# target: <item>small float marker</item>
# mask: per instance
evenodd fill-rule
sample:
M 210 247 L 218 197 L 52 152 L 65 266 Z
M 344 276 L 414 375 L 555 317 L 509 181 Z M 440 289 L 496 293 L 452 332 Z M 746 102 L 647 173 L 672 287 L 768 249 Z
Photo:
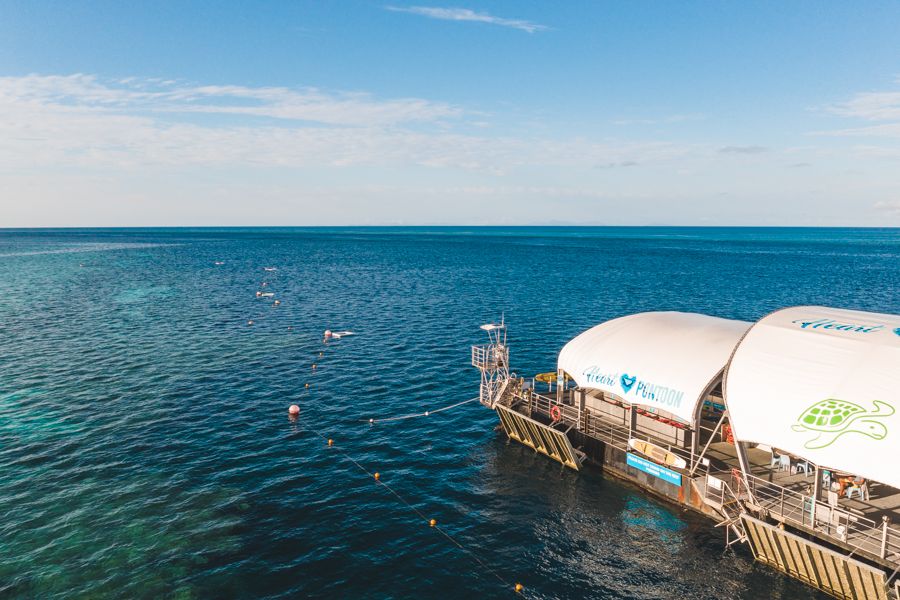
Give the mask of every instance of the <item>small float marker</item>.
M 317 366 L 314 362 L 314 364 L 312 364 L 312 368 L 314 371 L 317 367 Z
M 310 384 L 308 383 L 307 384 L 306 382 L 305 387 L 307 390 L 310 386 Z
M 374 418 L 370 418 L 369 421 L 370 424 L 374 424 Z
M 279 300 L 275 300 L 274 302 L 274 306 L 279 306 L 281 303 L 281 301 Z
M 374 479 L 377 481 L 381 480 L 380 479 L 380 474 L 381 473 L 378 472 L 374 473 Z
M 252 326 L 254 323 L 254 321 L 252 320 L 248 320 L 247 324 L 248 326 Z
M 295 416 L 299 414 L 300 410 L 300 409 L 298 405 L 291 405 L 289 408 L 289 414 Z
M 327 442 L 329 447 L 333 446 L 333 439 L 328 439 L 328 441 Z
M 438 522 L 434 519 L 431 519 L 429 522 L 430 527 L 435 527 L 437 523 Z
M 515 592 L 518 593 L 522 593 L 523 589 L 524 591 L 524 586 L 520 583 L 516 583 L 515 586 Z

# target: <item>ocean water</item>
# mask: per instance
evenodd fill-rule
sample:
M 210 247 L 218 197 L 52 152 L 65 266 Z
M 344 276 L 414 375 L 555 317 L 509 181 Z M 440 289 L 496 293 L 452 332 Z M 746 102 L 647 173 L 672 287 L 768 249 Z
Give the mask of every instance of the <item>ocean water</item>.
M 426 417 L 370 425 L 367 421 L 431 410 L 476 396 L 479 373 L 469 365 L 469 345 L 484 342 L 479 324 L 504 316 L 510 328 L 511 366 L 522 375 L 551 370 L 560 347 L 578 332 L 611 317 L 644 310 L 684 310 L 752 320 L 780 307 L 807 302 L 900 314 L 900 230 L 637 228 L 339 228 L 325 229 L 0 230 L 0 598 L 512 598 L 515 581 L 533 598 L 819 598 L 815 592 L 754 562 L 746 550 L 729 551 L 712 523 L 591 470 L 575 474 L 513 442 L 494 429 L 496 417 L 476 402 Z M 324 329 L 355 331 L 357 335 L 323 344 Z M 282 305 L 255 296 L 259 290 L 274 292 Z M 379 474 L 399 498 L 360 469 Z M 298 420 L 287 418 L 290 403 L 302 407 Z M 421 515 L 438 520 L 431 529 Z

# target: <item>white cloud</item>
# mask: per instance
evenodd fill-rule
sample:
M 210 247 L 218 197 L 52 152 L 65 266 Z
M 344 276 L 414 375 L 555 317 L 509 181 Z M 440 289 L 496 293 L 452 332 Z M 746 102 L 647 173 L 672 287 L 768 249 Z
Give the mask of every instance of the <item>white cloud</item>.
M 410 166 L 447 167 L 499 174 L 527 165 L 590 167 L 597 164 L 651 163 L 683 155 L 689 149 L 671 143 L 536 139 L 510 135 L 473 135 L 463 116 L 471 113 L 450 105 L 421 99 L 380 100 L 365 94 L 342 94 L 268 87 L 208 86 L 134 78 L 109 82 L 90 75 L 54 76 L 0 77 L 0 168 L 84 166 L 135 168 L 144 165 L 259 165 L 301 167 L 312 166 Z
M 814 132 L 815 135 L 822 135 L 840 137 L 900 137 L 900 122 L 895 123 L 887 123 L 876 125 L 863 127 L 849 128 L 834 130 Z
M 719 148 L 718 152 L 722 154 L 745 154 L 743 155 L 761 154 L 767 152 L 768 148 L 756 145 L 746 145 L 744 146 L 727 146 Z
M 900 200 L 893 201 L 879 201 L 874 204 L 874 208 L 879 211 L 885 212 L 889 214 L 894 215 L 900 216 Z
M 872 92 L 858 93 L 846 102 L 832 105 L 827 107 L 828 112 L 840 116 L 874 122 L 879 124 L 830 131 L 814 132 L 819 135 L 844 136 L 889 137 L 900 137 L 900 91 L 890 91 L 888 92 Z
M 460 8 L 447 8 L 414 6 L 408 7 L 386 6 L 387 11 L 403 12 L 441 20 L 480 22 L 512 28 L 532 33 L 550 29 L 546 26 L 534 23 L 525 20 L 504 18 L 491 15 L 487 13 L 479 13 L 470 9 Z
M 0 103 L 31 104 L 75 109 L 82 108 L 172 113 L 201 113 L 252 116 L 340 125 L 385 125 L 416 122 L 431 122 L 446 118 L 456 118 L 464 115 L 461 109 L 448 104 L 416 99 L 377 100 L 364 93 L 327 94 L 313 88 L 297 90 L 281 87 L 264 87 L 193 85 L 155 79 L 124 78 L 117 81 L 103 81 L 92 75 L 77 74 L 69 76 L 50 76 L 0 77 Z
M 868 93 L 859 93 L 847 102 L 831 106 L 830 111 L 840 115 L 875 121 L 900 120 L 900 92 L 870 92 Z
M 701 121 L 705 119 L 705 115 L 695 114 L 678 114 L 657 118 L 628 118 L 613 120 L 611 124 L 624 126 L 639 125 L 655 125 L 681 123 L 695 121 Z

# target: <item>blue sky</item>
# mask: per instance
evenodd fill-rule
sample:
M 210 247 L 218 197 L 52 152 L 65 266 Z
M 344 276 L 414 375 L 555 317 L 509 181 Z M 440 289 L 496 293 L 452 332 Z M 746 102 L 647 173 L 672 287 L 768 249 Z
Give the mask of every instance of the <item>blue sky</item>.
M 429 224 L 832 225 L 899 226 L 900 219 L 900 3 L 778 2 L 472 2 L 153 2 L 0 2 L 0 226 Z

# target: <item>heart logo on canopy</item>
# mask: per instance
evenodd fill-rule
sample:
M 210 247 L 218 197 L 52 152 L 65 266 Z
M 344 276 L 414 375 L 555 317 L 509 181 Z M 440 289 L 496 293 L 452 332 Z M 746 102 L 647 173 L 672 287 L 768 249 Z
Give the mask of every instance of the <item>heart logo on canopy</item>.
M 624 373 L 620 378 L 620 383 L 626 394 L 629 392 L 636 382 L 636 376 L 630 376 Z

